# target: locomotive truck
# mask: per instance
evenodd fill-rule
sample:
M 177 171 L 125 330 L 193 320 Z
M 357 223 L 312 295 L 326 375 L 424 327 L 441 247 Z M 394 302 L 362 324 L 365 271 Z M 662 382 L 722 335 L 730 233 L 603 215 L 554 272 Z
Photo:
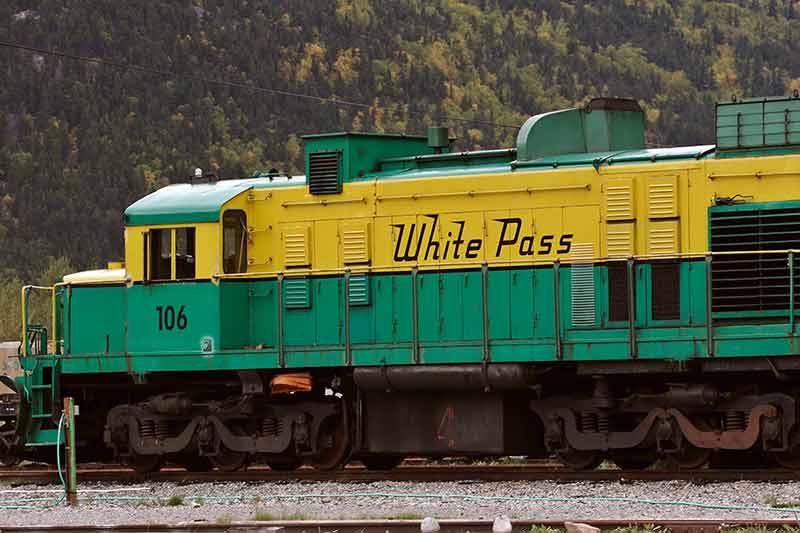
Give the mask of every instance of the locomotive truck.
M 626 468 L 644 468 L 661 457 L 679 468 L 697 468 L 724 453 L 734 465 L 757 459 L 800 468 L 798 291 L 800 238 L 800 98 L 796 95 L 717 103 L 714 145 L 648 149 L 642 109 L 634 99 L 597 98 L 584 106 L 533 116 L 520 128 L 513 148 L 455 152 L 446 129 L 432 128 L 427 137 L 370 133 L 338 133 L 305 136 L 305 177 L 265 172 L 248 179 L 220 179 L 210 176 L 164 187 L 130 205 L 124 213 L 125 259 L 104 269 L 71 274 L 47 290 L 53 306 L 49 324 L 28 323 L 25 305 L 36 287 L 23 288 L 22 374 L 13 381 L 20 402 L 0 434 L 0 455 L 54 461 L 62 398 L 75 398 L 79 459 L 120 460 L 145 473 L 171 461 L 193 470 L 236 470 L 255 460 L 283 470 L 309 463 L 320 469 L 338 468 L 354 457 L 375 470 L 394 467 L 406 456 L 554 455 L 571 468 L 588 469 L 609 458 Z

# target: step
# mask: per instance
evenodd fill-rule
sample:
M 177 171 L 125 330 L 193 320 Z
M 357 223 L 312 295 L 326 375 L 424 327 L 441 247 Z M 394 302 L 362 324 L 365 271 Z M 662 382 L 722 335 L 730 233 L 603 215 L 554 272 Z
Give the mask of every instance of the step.
M 53 389 L 51 384 L 45 384 L 43 385 L 32 385 L 30 388 L 33 390 L 45 390 L 45 389 L 49 390 Z
M 59 445 L 58 430 L 56 429 L 44 429 L 36 431 L 29 435 L 29 439 L 24 446 L 29 447 L 54 446 Z M 60 442 L 63 442 L 64 436 L 62 431 Z

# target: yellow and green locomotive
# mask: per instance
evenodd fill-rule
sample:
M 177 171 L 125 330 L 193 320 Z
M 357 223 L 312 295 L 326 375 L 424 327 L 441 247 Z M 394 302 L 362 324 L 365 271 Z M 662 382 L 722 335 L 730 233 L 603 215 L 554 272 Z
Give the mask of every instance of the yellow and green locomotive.
M 389 468 L 406 456 L 556 455 L 572 468 L 590 468 L 608 456 L 626 468 L 642 468 L 663 456 L 684 469 L 702 466 L 718 451 L 775 460 L 787 467 L 800 467 L 800 433 L 796 403 L 800 389 L 800 345 L 797 328 L 800 233 L 800 99 L 794 97 L 725 102 L 716 108 L 716 145 L 646 149 L 643 114 L 636 101 L 604 98 L 582 107 L 533 116 L 520 128 L 515 148 L 454 153 L 446 130 L 432 128 L 427 136 L 344 133 L 306 136 L 306 176 L 293 177 L 271 172 L 240 180 L 200 179 L 163 188 L 131 205 L 125 212 L 125 261 L 107 269 L 73 274 L 51 289 L 53 308 L 50 329 L 26 321 L 16 423 L 1 438 L 6 456 L 54 457 L 60 400 L 71 395 L 78 405 L 79 457 L 122 460 L 140 470 L 153 470 L 169 459 L 192 469 L 238 469 L 255 459 L 282 470 L 309 462 L 321 469 L 336 468 L 355 456 L 371 468 Z

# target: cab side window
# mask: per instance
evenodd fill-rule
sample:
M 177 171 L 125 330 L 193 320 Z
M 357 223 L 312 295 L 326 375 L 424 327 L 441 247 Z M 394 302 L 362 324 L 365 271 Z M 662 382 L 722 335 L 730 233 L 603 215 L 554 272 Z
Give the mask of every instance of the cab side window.
M 248 264 L 247 255 L 247 235 L 246 214 L 241 210 L 228 210 L 223 215 L 223 270 L 226 274 L 246 272 Z
M 151 229 L 145 236 L 145 253 L 146 279 L 151 281 L 193 279 L 197 276 L 195 266 L 196 260 L 195 253 L 196 247 L 195 228 L 171 228 L 169 229 Z
M 172 230 L 168 229 L 158 229 L 149 231 L 149 280 L 168 280 L 172 278 L 171 264 L 172 236 Z
M 176 247 L 175 251 L 176 279 L 191 279 L 195 278 L 195 228 L 179 228 L 175 230 Z

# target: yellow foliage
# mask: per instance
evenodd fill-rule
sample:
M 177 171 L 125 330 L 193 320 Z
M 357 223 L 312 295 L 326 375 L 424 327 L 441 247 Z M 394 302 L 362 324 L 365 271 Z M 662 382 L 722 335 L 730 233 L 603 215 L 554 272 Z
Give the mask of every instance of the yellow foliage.
M 450 52 L 446 43 L 436 40 L 426 49 L 427 61 L 428 63 L 446 75 L 449 75 L 451 66 L 449 60 L 451 56 Z
M 304 82 L 308 80 L 314 60 L 317 60 L 320 70 L 323 74 L 327 72 L 327 66 L 324 61 L 326 50 L 324 46 L 318 42 L 314 42 L 312 43 L 306 43 L 304 47 L 304 54 L 299 63 L 295 76 L 297 81 Z
M 337 1 L 336 16 L 339 21 L 349 21 L 355 25 L 361 27 L 369 27 L 374 15 L 374 13 L 370 4 L 369 0 L 341 0 Z
M 348 48 L 340 51 L 334 63 L 334 70 L 343 82 L 348 83 L 355 81 L 358 77 L 358 68 L 360 64 L 360 57 L 358 49 L 352 49 Z
M 712 66 L 712 70 L 717 86 L 724 95 L 728 97 L 739 92 L 738 81 L 738 75 L 736 71 L 735 64 L 734 52 L 731 46 L 727 44 L 718 45 L 718 58 Z

